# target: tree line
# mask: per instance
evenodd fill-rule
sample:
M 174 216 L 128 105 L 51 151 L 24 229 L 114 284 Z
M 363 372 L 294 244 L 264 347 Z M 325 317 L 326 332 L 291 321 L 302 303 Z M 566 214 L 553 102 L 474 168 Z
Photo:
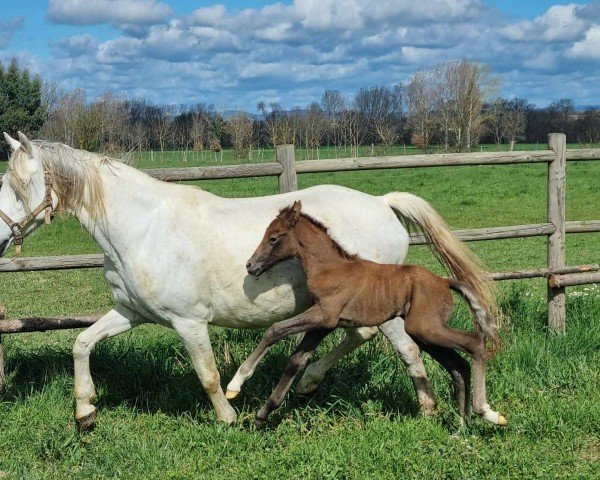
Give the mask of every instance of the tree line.
M 425 151 L 437 147 L 450 151 L 470 151 L 480 143 L 508 143 L 512 149 L 516 142 L 546 142 L 548 132 L 558 131 L 566 133 L 569 141 L 592 143 L 600 141 L 600 110 L 594 106 L 578 111 L 571 99 L 561 99 L 542 109 L 522 98 L 507 99 L 498 97 L 500 78 L 492 74 L 486 65 L 464 61 L 441 63 L 415 72 L 405 84 L 365 87 L 350 96 L 336 90 L 325 90 L 320 99 L 306 106 L 285 110 L 277 103 L 258 102 L 255 112 L 219 111 L 212 105 L 204 103 L 189 105 L 157 105 L 144 100 L 132 100 L 111 92 L 90 100 L 83 89 L 62 92 L 52 83 L 43 81 L 13 60 L 6 68 L 0 63 L 0 129 L 13 133 L 19 129 L 33 136 L 65 143 L 77 148 L 114 154 L 118 152 L 152 150 L 159 154 L 167 150 L 220 152 L 223 147 L 232 147 L 239 158 L 250 158 L 254 151 L 285 143 L 292 143 L 306 151 L 307 158 L 318 158 L 320 147 L 329 146 L 342 156 L 357 156 L 360 147 L 370 146 L 373 152 L 384 153 L 394 145 L 414 145 Z M 5 154 L 8 146 L 0 144 Z

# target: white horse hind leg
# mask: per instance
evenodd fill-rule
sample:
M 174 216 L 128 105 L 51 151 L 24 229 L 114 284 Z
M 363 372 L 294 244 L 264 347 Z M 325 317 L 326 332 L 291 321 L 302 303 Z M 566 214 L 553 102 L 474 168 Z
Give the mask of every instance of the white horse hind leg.
M 420 354 L 420 350 L 418 346 L 406 332 L 404 326 L 404 321 L 401 317 L 397 317 L 383 324 L 379 327 L 382 332 L 390 342 L 402 361 L 406 366 L 416 392 L 417 398 L 423 415 L 428 416 L 435 414 L 437 402 L 426 373 Z
M 367 341 L 372 339 L 377 333 L 377 327 L 361 327 L 346 329 L 346 334 L 342 342 L 316 362 L 308 366 L 298 384 L 296 391 L 301 394 L 309 394 L 315 391 L 323 380 L 326 373 L 338 360 L 360 346 Z
M 74 365 L 74 394 L 76 403 L 75 418 L 79 429 L 86 430 L 93 427 L 96 414 L 96 408 L 92 403 L 95 398 L 95 390 L 91 375 L 89 357 L 92 350 L 97 343 L 101 341 L 129 330 L 142 322 L 135 312 L 123 306 L 118 306 L 106 314 L 93 325 L 77 336 L 73 349 Z
M 228 402 L 222 390 L 220 382 L 220 375 L 217 369 L 212 348 L 210 342 L 207 323 L 191 320 L 178 320 L 173 322 L 173 327 L 182 340 L 190 356 L 198 376 L 216 411 L 217 420 L 222 421 L 228 424 L 232 424 L 236 421 L 237 415 L 235 411 Z

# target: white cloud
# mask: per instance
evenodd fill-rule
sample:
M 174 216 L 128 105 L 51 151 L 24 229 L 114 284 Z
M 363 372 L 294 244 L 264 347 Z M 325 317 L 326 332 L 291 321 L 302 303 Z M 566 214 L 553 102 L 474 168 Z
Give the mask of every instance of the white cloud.
M 216 26 L 223 20 L 226 14 L 226 6 L 220 4 L 202 8 L 196 10 L 188 17 L 188 21 L 193 25 L 202 26 Z
M 594 24 L 586 33 L 584 39 L 574 43 L 572 47 L 568 50 L 568 54 L 572 57 L 578 59 L 587 59 L 600 60 L 600 25 Z
M 91 34 L 83 34 L 61 39 L 53 44 L 54 47 L 57 51 L 58 56 L 74 57 L 92 54 L 94 54 L 97 48 L 97 41 Z
M 573 40 L 579 37 L 586 29 L 588 25 L 588 21 L 580 16 L 581 5 L 572 3 L 568 5 L 556 5 L 552 6 L 542 15 L 536 18 L 532 21 L 523 21 L 516 24 L 505 27 L 502 31 L 506 38 L 510 40 L 521 41 L 537 41 L 542 40 L 548 42 L 556 42 Z
M 490 64 L 495 73 L 505 74 L 505 94 L 543 101 L 551 94 L 559 96 L 560 84 L 580 85 L 569 92 L 594 92 L 593 82 L 598 76 L 598 64 L 580 59 L 598 59 L 600 55 L 600 27 L 593 22 L 600 24 L 600 4 L 554 6 L 535 19 L 511 24 L 507 19 L 478 0 L 389 0 L 383 3 L 364 0 L 296 0 L 291 4 L 274 3 L 261 8 L 230 10 L 219 4 L 200 8 L 185 16 L 173 16 L 168 6 L 155 0 L 124 0 L 100 15 L 98 5 L 115 4 L 113 0 L 63 1 L 52 0 L 51 7 L 69 10 L 80 24 L 100 21 L 119 26 L 123 32 L 102 43 L 88 34 L 61 40 L 54 44 L 54 59 L 49 62 L 46 72 L 71 88 L 81 86 L 90 89 L 90 97 L 108 89 L 122 91 L 129 96 L 142 95 L 161 103 L 190 103 L 205 101 L 252 109 L 258 99 L 276 99 L 289 106 L 317 99 L 325 88 L 337 88 L 349 93 L 362 86 L 406 81 L 416 69 L 442 61 L 466 59 Z
M 154 0 L 49 0 L 48 17 L 53 22 L 72 25 L 93 25 L 105 23 L 115 25 L 142 25 L 162 23 L 172 12 L 171 8 L 165 3 Z
M 7 21 L 3 20 L 0 20 L 0 49 L 6 48 L 10 43 L 12 39 L 14 32 L 19 29 L 23 26 L 24 18 L 22 15 L 13 19 Z

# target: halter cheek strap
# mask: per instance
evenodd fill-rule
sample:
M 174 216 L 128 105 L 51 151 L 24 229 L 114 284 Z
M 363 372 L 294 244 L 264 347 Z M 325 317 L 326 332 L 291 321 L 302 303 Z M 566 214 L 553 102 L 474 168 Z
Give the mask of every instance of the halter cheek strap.
M 21 255 L 22 251 L 23 237 L 23 231 L 31 221 L 32 221 L 45 209 L 45 215 L 44 220 L 46 224 L 50 224 L 53 212 L 52 191 L 52 180 L 50 172 L 44 171 L 45 195 L 42 202 L 20 222 L 15 222 L 6 214 L 0 209 L 0 218 L 8 225 L 12 232 L 14 241 L 16 256 Z

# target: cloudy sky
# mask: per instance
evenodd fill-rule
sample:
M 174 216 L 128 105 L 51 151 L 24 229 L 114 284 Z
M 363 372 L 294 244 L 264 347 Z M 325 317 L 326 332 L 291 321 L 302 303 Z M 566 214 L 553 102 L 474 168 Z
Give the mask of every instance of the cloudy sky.
M 579 105 L 600 104 L 600 1 L 574 3 L 534 0 L 300 0 L 279 2 L 227 0 L 222 3 L 198 0 L 0 0 L 0 60 L 4 62 L 15 56 L 44 78 L 57 82 L 63 89 L 84 88 L 92 98 L 108 90 L 161 103 L 188 104 L 207 101 L 222 109 L 242 108 L 253 111 L 257 100 L 278 101 L 288 108 L 318 99 L 324 89 L 335 88 L 350 93 L 362 86 L 405 82 L 416 69 L 443 61 L 463 59 L 488 63 L 503 79 L 503 96 L 524 96 L 541 106 L 561 97 L 572 97 Z

